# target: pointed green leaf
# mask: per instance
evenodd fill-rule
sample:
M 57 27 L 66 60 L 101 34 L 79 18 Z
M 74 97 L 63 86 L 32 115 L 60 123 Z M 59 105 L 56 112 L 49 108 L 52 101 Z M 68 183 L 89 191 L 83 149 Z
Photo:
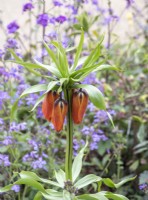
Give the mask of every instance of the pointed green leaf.
M 61 187 L 59 184 L 59 183 L 52 181 L 51 181 L 47 179 L 41 178 L 34 173 L 32 172 L 26 171 L 22 171 L 20 174 L 21 178 L 28 178 L 38 181 L 53 185 L 54 186 Z
M 75 158 L 72 166 L 72 179 L 74 183 L 75 181 L 79 175 L 82 168 L 82 161 L 84 154 L 84 152 L 88 144 L 88 143 L 87 141 L 84 147 L 83 147 Z
M 80 56 L 82 51 L 84 39 L 84 31 L 82 30 L 80 39 L 79 44 L 77 48 L 76 55 L 75 56 L 74 63 L 71 69 L 72 70 L 74 70 L 76 67 L 78 63 L 79 59 Z
M 62 197 L 63 195 L 63 193 L 61 192 L 55 191 L 57 190 L 50 189 L 46 189 L 46 192 L 52 196 L 57 197 Z
M 34 198 L 33 200 L 42 200 L 42 196 L 41 192 L 37 192 L 37 193 Z
M 114 194 L 110 192 L 106 192 L 105 195 L 107 198 L 114 200 L 130 200 L 128 198 L 122 195 L 116 194 Z
M 108 200 L 108 198 L 103 195 L 105 194 L 97 193 L 95 194 L 91 194 L 91 197 L 94 197 L 100 200 Z
M 17 99 L 14 103 L 11 109 L 10 118 L 11 123 L 15 118 L 16 116 L 16 111 L 18 107 L 18 103 L 19 99 Z
M 9 184 L 11 185 L 8 185 L 4 187 L 0 188 L 0 193 L 4 193 L 5 192 L 10 191 L 13 185 L 14 184 Z
M 69 192 L 65 190 L 63 192 L 63 200 L 71 200 L 71 196 Z
M 55 171 L 55 176 L 58 183 L 59 183 L 62 188 L 64 188 L 64 183 L 66 180 L 65 172 L 64 171 L 60 169 L 61 170 Z
M 41 63 L 35 59 L 34 60 L 35 62 L 39 68 L 45 69 L 52 73 L 54 75 L 59 78 L 62 77 L 61 73 L 59 71 L 55 66 L 51 66 L 47 65 Z
M 31 186 L 42 192 L 45 192 L 45 190 L 42 185 L 35 180 L 28 178 L 22 178 L 20 179 L 13 184 L 15 184 L 22 185 L 20 184 L 25 184 L 26 185 Z
M 18 61 L 22 61 L 22 59 L 16 55 L 16 54 L 13 49 L 8 49 L 14 58 Z
M 47 44 L 43 41 L 43 43 L 45 47 L 47 52 L 51 58 L 52 60 L 55 64 L 58 69 L 59 64 L 57 60 L 57 58 L 53 51 L 49 48 Z
M 59 82 L 60 81 L 52 81 L 48 84 L 47 89 L 45 93 L 47 93 L 55 87 Z
M 82 194 L 84 195 L 77 196 L 78 200 L 98 200 L 98 198 L 93 197 L 89 194 Z M 100 198 L 100 200 L 101 200 L 101 199 Z
M 83 56 L 85 57 L 81 57 L 78 61 L 77 65 L 76 65 L 75 69 L 79 66 L 83 64 L 86 60 L 88 56 Z M 74 73 L 73 72 L 72 68 L 73 70 L 73 64 L 70 69 L 70 73 Z
M 102 180 L 102 178 L 97 176 L 93 174 L 88 174 L 90 175 L 87 175 L 79 180 L 74 184 L 75 187 L 79 189 L 84 188 L 86 186 L 95 182 L 97 182 L 101 180 Z
M 63 48 L 61 44 L 55 41 L 52 41 L 52 44 L 57 48 L 58 52 L 59 66 L 59 70 L 64 77 L 68 75 L 69 73 L 69 68 L 68 61 L 66 55 L 65 49 Z
M 60 197 L 50 195 L 52 194 L 42 193 L 43 197 L 45 197 L 45 199 L 50 200 L 63 200 L 62 196 Z
M 101 65 L 97 67 L 95 67 L 97 68 L 93 70 L 93 72 L 105 70 L 111 70 L 120 71 L 122 70 L 114 66 L 106 64 L 102 64 L 104 65 Z
M 20 98 L 21 98 L 26 95 L 33 93 L 39 92 L 47 90 L 47 84 L 39 84 L 35 85 L 31 87 L 26 89 L 20 96 Z
M 46 95 L 43 95 L 39 97 L 34 106 L 30 111 L 30 112 L 34 111 L 34 110 L 43 100 L 45 96 Z
M 91 53 L 86 60 L 83 65 L 82 68 L 88 67 L 92 65 L 97 61 L 100 56 L 101 51 L 100 53 L 100 48 L 104 38 L 104 35 L 102 36 L 100 41 L 96 47 Z
M 130 181 L 133 181 L 137 176 L 133 177 L 124 178 L 121 182 L 120 182 L 116 184 L 115 185 L 116 188 L 118 188 L 125 184 L 126 183 Z
M 111 123 L 113 127 L 114 128 L 115 128 L 114 123 L 112 117 L 109 112 L 106 112 Z
M 109 178 L 103 178 L 103 183 L 109 187 L 114 188 L 115 188 L 115 185 L 113 181 Z
M 104 110 L 106 109 L 104 97 L 100 90 L 96 88 L 96 87 L 92 85 L 83 84 L 79 84 L 75 86 L 78 88 L 84 88 L 87 92 L 89 96 L 91 102 L 98 108 Z

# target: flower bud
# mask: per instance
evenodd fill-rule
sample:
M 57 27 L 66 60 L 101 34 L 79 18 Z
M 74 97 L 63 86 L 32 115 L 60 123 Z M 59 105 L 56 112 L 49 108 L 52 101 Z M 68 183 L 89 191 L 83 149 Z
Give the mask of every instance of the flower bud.
M 53 91 L 49 91 L 46 95 L 44 100 L 42 104 L 42 111 L 44 116 L 46 120 L 51 121 L 52 114 L 53 110 L 53 106 L 56 99 L 59 98 L 59 94 L 57 92 Z
M 72 117 L 75 124 L 80 124 L 82 122 L 84 114 L 86 110 L 88 102 L 88 95 L 86 91 L 81 89 L 79 90 L 77 90 L 73 92 L 72 97 Z
M 56 131 L 59 132 L 62 130 L 65 118 L 66 115 L 68 110 L 68 106 L 66 101 L 60 98 L 58 99 L 54 102 L 54 104 L 52 116 L 52 122 Z

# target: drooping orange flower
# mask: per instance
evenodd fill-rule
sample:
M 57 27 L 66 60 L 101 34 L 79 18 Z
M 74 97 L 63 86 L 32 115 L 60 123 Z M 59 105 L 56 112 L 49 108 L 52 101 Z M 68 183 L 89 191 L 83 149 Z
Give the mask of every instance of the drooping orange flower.
M 63 129 L 63 126 L 65 118 L 66 115 L 68 110 L 68 106 L 66 101 L 60 98 L 58 99 L 54 102 L 54 104 L 52 116 L 52 122 L 56 131 L 59 132 Z
M 88 102 L 88 95 L 86 91 L 81 89 L 79 90 L 77 90 L 73 91 L 72 98 L 72 117 L 75 124 L 80 124 L 82 122 L 84 114 L 86 110 Z
M 59 98 L 59 94 L 55 91 L 49 91 L 46 95 L 44 100 L 42 104 L 42 111 L 44 116 L 46 120 L 51 121 L 52 114 L 53 110 L 53 107 L 55 100 Z

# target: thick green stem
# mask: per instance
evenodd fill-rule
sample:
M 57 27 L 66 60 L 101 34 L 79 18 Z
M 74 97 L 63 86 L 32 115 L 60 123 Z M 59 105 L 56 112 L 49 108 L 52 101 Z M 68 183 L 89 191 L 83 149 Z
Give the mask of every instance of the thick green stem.
M 65 168 L 66 176 L 66 180 L 71 180 L 72 182 L 72 164 L 73 148 L 73 125 L 72 116 L 71 99 L 71 92 L 70 90 L 66 90 L 65 93 L 65 97 L 67 101 L 68 105 L 67 122 L 67 136 L 66 141 L 67 139 L 66 144 L 66 151 Z

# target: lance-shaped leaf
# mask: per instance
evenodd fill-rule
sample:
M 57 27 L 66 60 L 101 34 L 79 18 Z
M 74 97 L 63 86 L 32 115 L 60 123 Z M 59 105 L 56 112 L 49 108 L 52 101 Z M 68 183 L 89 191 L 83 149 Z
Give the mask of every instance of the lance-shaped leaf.
M 44 94 L 40 96 L 34 105 L 30 112 L 34 111 L 34 110 L 43 100 L 45 96 L 45 94 Z
M 0 193 L 4 193 L 5 192 L 10 191 L 13 185 L 14 184 L 10 184 L 4 187 L 0 188 Z
M 42 193 L 41 192 L 37 192 L 33 200 L 42 200 Z
M 37 65 L 39 68 L 45 69 L 52 73 L 54 75 L 59 78 L 63 77 L 62 76 L 60 72 L 55 66 L 51 66 L 47 65 L 41 63 L 35 59 L 34 60 L 34 61 Z
M 42 182 L 49 184 L 54 186 L 61 187 L 59 184 L 59 183 L 52 181 L 51 181 L 47 179 L 41 178 L 34 173 L 32 172 L 27 171 L 23 171 L 20 173 L 18 174 L 22 177 L 20 178 L 27 178 Z
M 76 55 L 75 56 L 74 63 L 70 71 L 76 70 L 75 69 L 78 63 L 79 59 L 80 56 L 82 51 L 84 39 L 84 31 L 82 30 L 80 39 L 79 44 L 77 48 Z
M 34 179 L 26 178 L 22 178 L 20 179 L 13 184 L 18 184 L 19 185 L 24 184 L 28 186 L 31 186 L 38 190 L 42 192 L 45 192 L 45 190 L 43 186 L 35 180 Z
M 79 180 L 74 184 L 75 187 L 79 189 L 83 188 L 88 185 L 102 180 L 102 178 L 97 176 L 93 174 L 88 174 L 90 175 L 87 175 Z
M 63 77 L 67 77 L 67 76 L 69 73 L 68 67 L 69 69 L 68 61 L 66 55 L 65 49 L 63 48 L 61 44 L 55 41 L 53 41 L 52 43 L 57 49 L 58 53 L 59 65 L 60 63 L 59 68 L 59 70 L 63 76 Z
M 97 67 L 95 67 L 97 68 L 93 70 L 93 72 L 105 70 L 110 70 L 121 71 L 121 69 L 120 69 L 115 66 L 110 65 L 106 64 L 103 64 L 101 65 Z
M 14 51 L 13 49 L 8 49 L 14 58 L 18 61 L 23 61 L 22 58 L 18 57 Z
M 11 123 L 16 117 L 16 111 L 18 107 L 18 103 L 19 99 L 17 99 L 14 103 L 11 108 L 10 117 L 10 118 Z
M 56 56 L 54 53 L 45 42 L 44 40 L 43 43 L 45 47 L 47 52 L 52 60 L 55 64 L 57 68 L 59 68 L 59 64 Z
M 109 178 L 104 178 L 102 179 L 104 184 L 108 186 L 109 187 L 114 188 L 118 188 L 125 184 L 126 183 L 135 179 L 136 177 L 137 176 L 133 177 L 129 177 L 125 179 L 124 179 L 120 182 L 116 184 Z
M 55 171 L 55 176 L 57 181 L 61 186 L 62 187 L 64 188 L 64 183 L 66 180 L 65 172 L 64 171 L 60 169 L 61 170 Z
M 61 194 L 63 193 L 53 189 L 46 189 L 46 192 L 51 195 L 57 197 L 62 197 L 63 194 Z
M 72 166 L 72 181 L 75 182 L 75 181 L 79 175 L 81 171 L 82 167 L 82 161 L 84 154 L 84 152 L 88 144 L 88 143 L 87 141 L 84 147 L 83 147 L 75 158 Z
M 98 198 L 93 197 L 89 194 L 82 194 L 84 195 L 77 196 L 78 200 L 98 200 Z M 101 200 L 101 199 L 100 198 L 100 200 Z
M 114 200 L 130 200 L 128 198 L 122 195 L 116 194 L 110 192 L 106 192 L 105 195 L 107 198 Z
M 20 96 L 20 98 L 21 98 L 26 95 L 33 93 L 39 92 L 47 90 L 47 86 L 49 85 L 46 84 L 39 84 L 35 85 L 31 87 L 26 89 Z
M 48 84 L 47 89 L 45 93 L 47 93 L 51 90 L 55 88 L 54 87 L 60 82 L 58 81 L 52 81 Z
M 106 109 L 104 97 L 100 90 L 96 88 L 96 87 L 92 85 L 82 84 L 78 84 L 77 83 L 76 88 L 84 88 L 87 92 L 89 96 L 91 102 L 98 108 L 104 110 Z
M 82 67 L 83 68 L 91 66 L 99 59 L 100 55 L 100 50 L 102 42 L 103 42 L 104 37 L 103 35 L 100 41 L 94 50 L 93 50 L 84 63 Z
M 64 190 L 63 191 L 63 200 L 71 200 L 72 199 L 70 193 L 68 191 Z
M 95 64 L 95 65 L 84 68 L 82 68 L 72 73 L 70 77 L 75 78 L 76 79 L 81 78 L 81 80 L 85 78 L 87 76 L 92 72 L 94 72 L 95 69 L 101 65 L 103 65 L 101 64 L 105 62 L 104 61 L 100 61 L 102 62 Z
M 43 197 L 45 197 L 45 199 L 50 200 L 63 200 L 62 196 L 60 197 L 49 195 L 51 194 L 42 193 Z

